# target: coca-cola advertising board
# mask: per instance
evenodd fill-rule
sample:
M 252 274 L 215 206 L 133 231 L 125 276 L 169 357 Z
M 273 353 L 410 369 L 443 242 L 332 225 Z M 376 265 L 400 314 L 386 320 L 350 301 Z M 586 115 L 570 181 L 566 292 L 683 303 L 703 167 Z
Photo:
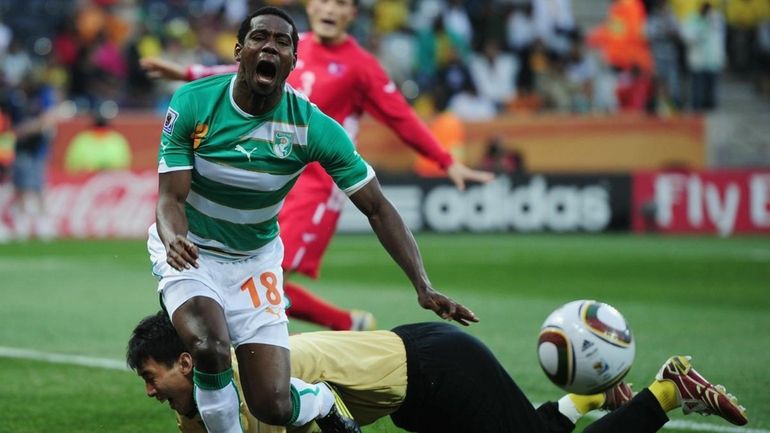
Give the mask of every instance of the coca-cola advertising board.
M 735 233 L 770 233 L 770 170 L 730 170 L 687 172 L 639 172 L 634 175 L 633 184 L 633 192 L 632 229 L 637 232 L 653 231 L 677 233 L 714 233 L 725 236 Z
M 147 229 L 155 220 L 154 214 L 158 188 L 157 173 L 153 170 L 145 171 L 114 171 L 82 176 L 68 176 L 58 173 L 52 173 L 45 193 L 46 219 L 45 224 L 52 229 L 56 237 L 88 238 L 142 238 L 147 236 Z M 9 185 L 2 185 L 0 189 L 0 222 L 6 227 L 0 228 L 22 237 L 40 235 L 40 221 L 31 220 L 18 211 L 18 204 L 14 204 L 13 188 Z

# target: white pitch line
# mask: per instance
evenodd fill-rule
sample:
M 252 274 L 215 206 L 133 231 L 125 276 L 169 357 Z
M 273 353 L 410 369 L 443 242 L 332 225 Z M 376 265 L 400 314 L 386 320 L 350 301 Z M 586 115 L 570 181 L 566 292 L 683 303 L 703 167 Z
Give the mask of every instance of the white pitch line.
M 129 370 L 124 361 L 75 355 L 51 353 L 27 349 L 23 349 L 0 346 L 0 357 L 30 360 L 108 369 L 125 371 Z M 723 433 L 770 433 L 770 430 L 762 429 L 754 429 L 742 427 L 733 427 L 679 420 L 671 420 L 664 426 L 669 428 L 688 431 L 693 431 Z M 604 415 L 593 413 L 586 416 L 592 418 L 599 418 Z
M 52 363 L 67 364 L 90 367 L 127 371 L 129 370 L 125 362 L 111 359 L 99 358 L 75 355 L 51 353 L 44 352 L 27 349 L 23 349 L 0 346 L 0 357 L 34 360 Z
M 666 427 L 674 428 L 679 430 L 702 431 L 725 433 L 767 433 L 769 430 L 761 429 L 754 429 L 742 427 L 737 427 L 723 426 L 679 420 L 672 420 L 667 423 Z
M 670 420 L 665 424 L 664 428 L 688 431 L 710 432 L 723 433 L 770 433 L 770 430 L 762 429 L 754 429 L 745 427 L 725 426 L 713 424 L 682 420 Z M 600 418 L 605 415 L 599 412 L 593 412 L 586 415 L 586 417 L 596 419 Z

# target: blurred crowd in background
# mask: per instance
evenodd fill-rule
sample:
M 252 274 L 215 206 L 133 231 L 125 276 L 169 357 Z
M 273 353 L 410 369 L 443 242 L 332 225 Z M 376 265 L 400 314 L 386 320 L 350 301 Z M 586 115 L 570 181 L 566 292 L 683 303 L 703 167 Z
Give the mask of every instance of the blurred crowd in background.
M 457 0 L 359 0 L 358 15 L 350 31 L 360 44 L 375 54 L 420 116 L 436 119 L 432 127 L 437 136 L 451 134 L 461 122 L 485 121 L 499 117 L 546 113 L 592 115 L 634 112 L 657 116 L 708 112 L 719 107 L 717 87 L 725 73 L 756 88 L 756 94 L 770 97 L 770 0 L 574 0 Z M 77 114 L 92 114 L 94 124 L 69 145 L 64 169 L 72 173 L 131 167 L 131 148 L 124 138 L 109 128 L 109 120 L 119 113 L 134 110 L 162 114 L 179 82 L 150 79 L 140 65 L 141 58 L 157 57 L 184 65 L 232 64 L 237 30 L 245 15 L 266 4 L 282 7 L 293 16 L 300 31 L 308 30 L 304 0 L 0 0 L 0 184 L 13 178 L 15 210 L 20 215 L 42 213 L 47 157 L 57 122 Z M 494 137 L 490 138 L 483 168 L 499 171 L 523 170 L 524 162 L 519 153 L 505 154 Z M 589 4 L 602 16 L 590 24 L 576 18 L 572 8 Z M 43 223 L 37 233 L 50 232 Z
M 506 112 L 611 113 L 625 110 L 664 114 L 680 111 L 701 111 L 716 108 L 715 88 L 720 74 L 726 66 L 767 93 L 770 52 L 770 0 L 605 0 L 606 17 L 602 23 L 586 29 L 576 23 L 571 0 L 362 0 L 352 33 L 361 44 L 376 54 L 418 112 L 426 115 L 449 108 L 465 120 L 485 120 Z M 307 29 L 303 0 L 250 1 L 246 0 L 0 0 L 0 58 L 4 99 L 14 99 L 14 90 L 25 92 L 27 99 L 49 99 L 38 92 L 53 92 L 61 99 L 72 101 L 79 110 L 101 109 L 107 116 L 119 109 L 151 109 L 163 111 L 170 95 L 180 83 L 150 81 L 138 64 L 139 58 L 154 56 L 184 64 L 200 63 L 208 65 L 232 62 L 236 30 L 245 15 L 265 3 L 289 9 L 301 30 Z M 33 90 L 42 86 L 51 90 Z

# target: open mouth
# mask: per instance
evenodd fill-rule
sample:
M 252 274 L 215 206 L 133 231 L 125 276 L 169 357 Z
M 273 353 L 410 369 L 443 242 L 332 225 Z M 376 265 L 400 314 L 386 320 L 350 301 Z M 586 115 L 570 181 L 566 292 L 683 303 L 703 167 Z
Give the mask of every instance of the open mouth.
M 332 19 L 322 19 L 321 21 L 322 23 L 330 26 L 334 26 L 336 25 L 336 21 Z
M 277 74 L 277 65 L 271 62 L 267 61 L 258 61 L 256 69 L 256 74 L 258 81 L 265 82 L 272 82 L 275 78 Z

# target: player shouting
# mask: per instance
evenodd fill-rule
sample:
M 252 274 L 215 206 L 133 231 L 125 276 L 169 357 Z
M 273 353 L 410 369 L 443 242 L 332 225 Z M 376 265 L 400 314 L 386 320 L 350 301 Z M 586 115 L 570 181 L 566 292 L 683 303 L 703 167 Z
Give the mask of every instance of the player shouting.
M 375 57 L 363 49 L 346 31 L 357 13 L 357 0 L 310 0 L 306 8 L 312 32 L 300 34 L 297 65 L 287 82 L 302 92 L 325 113 L 340 123 L 354 141 L 357 133 L 359 117 L 365 112 L 387 125 L 407 144 L 423 156 L 436 162 L 459 189 L 464 189 L 466 181 L 488 182 L 494 177 L 491 173 L 471 170 L 444 150 L 397 89 Z M 345 196 L 317 162 L 307 167 L 288 196 L 279 217 L 280 235 L 286 249 L 282 265 L 288 280 L 294 271 L 317 279 L 322 258 L 336 230 Z M 374 328 L 374 316 L 364 311 L 346 311 L 319 298 L 297 283 L 286 280 L 284 290 L 291 301 L 290 316 L 315 323 L 336 330 L 361 330 Z M 214 74 L 237 71 L 238 65 L 222 65 L 210 67 L 194 65 L 187 68 L 159 59 L 142 59 L 142 63 L 152 76 L 179 79 L 193 80 Z

